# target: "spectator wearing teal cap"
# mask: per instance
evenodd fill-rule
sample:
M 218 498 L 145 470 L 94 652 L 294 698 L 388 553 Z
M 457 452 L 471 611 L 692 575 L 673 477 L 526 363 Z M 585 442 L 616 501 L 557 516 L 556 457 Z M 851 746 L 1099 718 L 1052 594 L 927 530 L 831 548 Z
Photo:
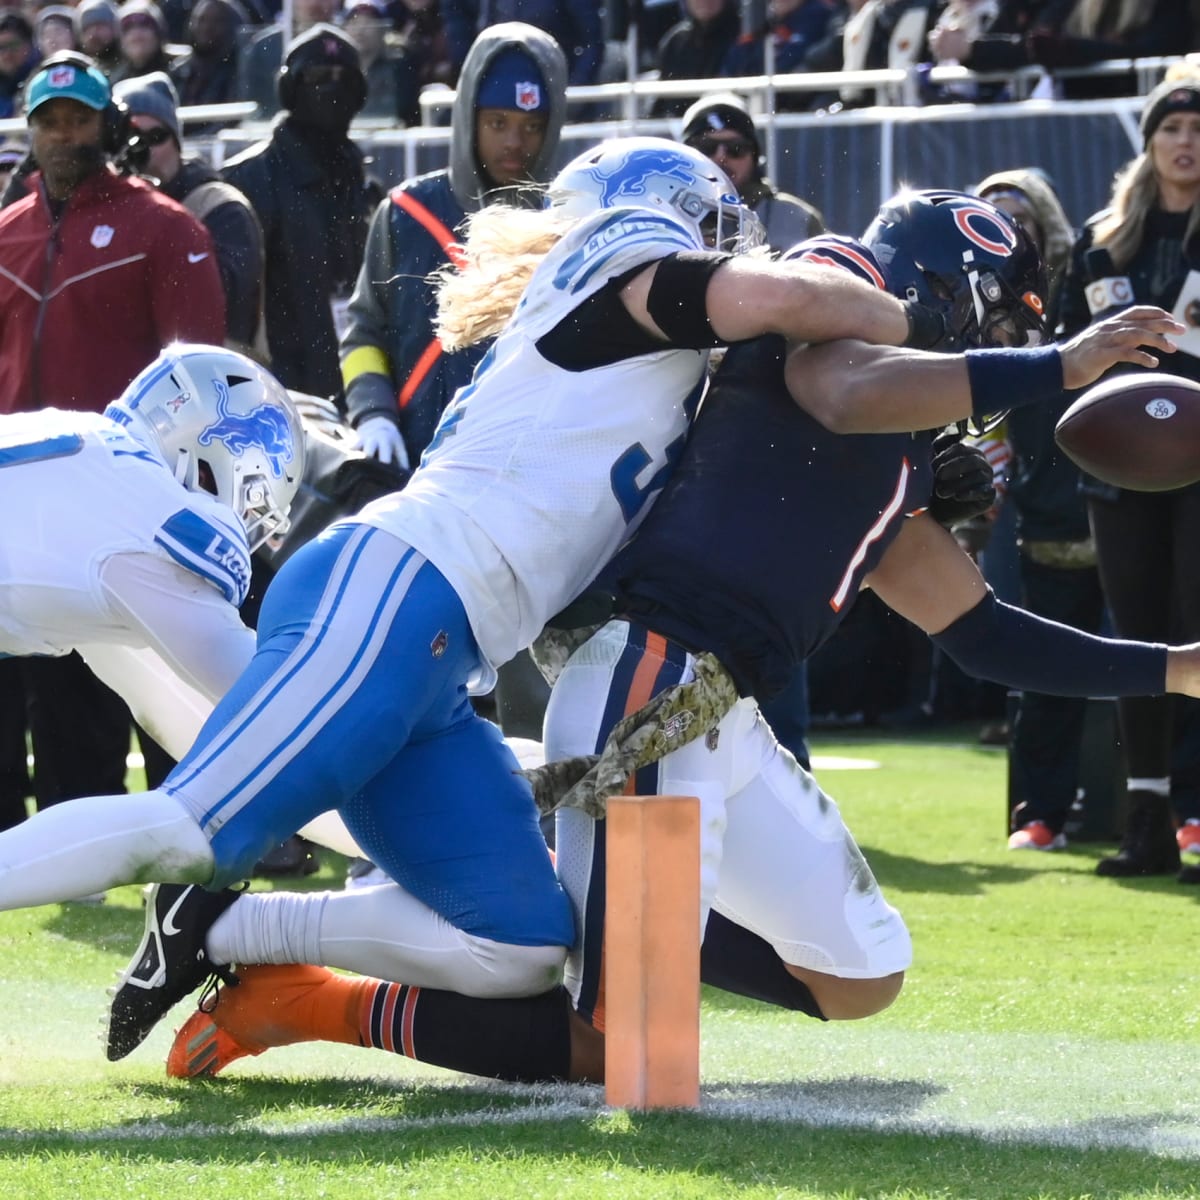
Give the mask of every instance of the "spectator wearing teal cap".
M 35 114 L 55 101 L 72 102 L 110 118 L 111 93 L 107 78 L 89 58 L 68 51 L 55 54 L 44 60 L 28 82 L 25 95 L 25 110 L 36 154 L 40 128 L 56 124 L 57 113 L 70 114 L 71 110 L 60 105 L 45 112 L 35 121 Z M 93 170 L 99 170 L 103 164 L 104 152 L 117 149 L 110 141 L 115 135 L 108 120 L 94 121 L 96 137 L 92 137 L 92 121 L 73 144 L 79 152 L 76 158 Z M 59 176 L 39 154 L 48 187 L 54 186 Z M 63 184 L 68 195 L 73 184 Z M 44 153 L 48 154 L 54 147 L 46 145 Z

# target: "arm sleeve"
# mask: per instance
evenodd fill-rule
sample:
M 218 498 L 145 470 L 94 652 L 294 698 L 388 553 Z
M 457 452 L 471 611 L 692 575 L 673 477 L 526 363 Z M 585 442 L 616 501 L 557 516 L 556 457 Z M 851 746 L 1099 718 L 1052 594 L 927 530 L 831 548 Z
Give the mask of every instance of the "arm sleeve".
M 984 599 L 931 639 L 970 676 L 1029 691 L 1052 695 L 1091 697 L 1162 695 L 1165 691 L 1167 646 L 1097 637 L 997 601 L 990 590 Z
M 97 677 L 126 701 L 134 718 L 172 758 L 178 762 L 190 748 L 213 707 L 210 699 L 184 682 L 153 650 L 109 643 L 79 646 L 78 650 Z
M 123 620 L 133 635 L 132 642 L 146 644 L 182 682 L 205 697 L 210 706 L 226 692 L 253 656 L 255 636 L 242 622 L 236 608 L 205 581 L 185 568 L 150 554 L 123 554 L 110 557 L 101 568 L 100 581 L 110 606 Z M 134 698 L 121 692 L 131 707 L 135 707 Z M 153 697 L 144 707 L 154 709 Z

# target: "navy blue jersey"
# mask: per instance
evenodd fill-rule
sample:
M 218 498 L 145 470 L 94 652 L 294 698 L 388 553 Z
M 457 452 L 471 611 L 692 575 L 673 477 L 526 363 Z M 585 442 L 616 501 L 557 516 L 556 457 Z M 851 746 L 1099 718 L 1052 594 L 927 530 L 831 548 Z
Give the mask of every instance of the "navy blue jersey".
M 713 651 L 731 673 L 743 694 L 765 701 L 787 683 L 794 667 L 831 635 L 851 605 L 864 575 L 875 567 L 907 514 L 924 509 L 932 491 L 931 434 L 837 435 L 826 430 L 794 404 L 783 381 L 783 339 L 768 337 L 734 347 L 725 356 L 690 434 L 683 458 L 635 539 L 619 555 L 609 576 L 616 579 L 617 608 L 694 651 Z

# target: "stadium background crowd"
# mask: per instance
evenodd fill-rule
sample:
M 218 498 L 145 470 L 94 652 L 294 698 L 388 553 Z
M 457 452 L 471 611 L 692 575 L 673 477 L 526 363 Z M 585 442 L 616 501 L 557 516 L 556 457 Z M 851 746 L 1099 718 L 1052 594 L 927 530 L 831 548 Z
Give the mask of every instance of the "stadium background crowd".
M 442 256 L 468 213 L 491 199 L 486 181 L 465 190 L 455 184 L 455 153 L 483 156 L 455 91 L 469 75 L 472 47 L 504 21 L 525 21 L 556 40 L 563 51 L 563 76 L 542 57 L 525 55 L 544 94 L 518 98 L 512 107 L 538 117 L 517 155 L 517 174 L 542 183 L 564 159 L 610 133 L 668 133 L 715 157 L 762 216 L 777 250 L 822 228 L 856 233 L 895 183 L 970 189 L 999 171 L 1031 172 L 1005 188 L 1027 196 L 1045 186 L 1066 228 L 1040 229 L 1062 252 L 1089 215 L 1107 205 L 1112 173 L 1142 147 L 1135 119 L 1159 80 L 1200 78 L 1200 2 L 1189 0 L 672 0 L 601 4 L 592 0 L 497 2 L 461 0 L 291 0 L 279 10 L 267 0 L 84 0 L 76 6 L 31 1 L 0 10 L 0 164 L 7 207 L 21 197 L 30 168 L 23 91 L 46 57 L 67 49 L 89 54 L 114 86 L 139 133 L 138 154 L 113 147 L 116 161 L 150 177 L 209 231 L 225 290 L 228 344 L 254 349 L 291 389 L 331 401 L 357 426 L 377 418 L 365 447 L 400 482 L 468 363 L 441 364 L 410 413 L 361 403 L 363 348 L 382 354 L 383 395 L 401 395 L 426 356 L 404 364 L 388 335 L 428 320 L 429 290 L 380 299 L 382 330 L 363 341 L 362 311 L 373 245 L 407 253 L 433 226 L 397 226 L 394 197 L 434 171 L 449 171 L 433 235 Z M 978 719 L 984 737 L 1007 741 L 1011 702 L 999 689 L 967 680 L 869 596 L 770 717 L 801 758 L 810 708 L 818 721 L 904 726 Z M 0 683 L 0 811 L 19 821 L 26 795 L 45 803 L 64 796 L 24 772 L 25 729 L 37 728 L 19 666 L 6 661 Z M 1019 487 L 980 526 L 965 532 L 999 595 L 1015 598 L 1029 587 L 1019 546 L 1030 487 Z M 508 732 L 537 737 L 542 696 L 532 677 L 503 682 L 494 702 Z M 35 767 L 48 780 L 57 757 L 101 781 L 102 765 L 60 728 Z M 1029 474 L 1017 434 L 988 443 L 1000 486 Z M 1199 773 L 1186 704 L 1176 748 L 1178 779 Z M 493 106 L 485 73 L 471 82 L 470 114 Z M 1200 793 L 1184 802 L 1181 785 L 1176 821 L 1200 812 Z M 282 858 L 286 869 L 311 869 L 304 852 Z M 41 395 L 28 404 L 71 406 L 68 399 Z M 1200 855 L 1200 815 L 1194 836 L 1179 843 Z M 0 362 L 22 351 L 0 341 Z M 420 272 L 436 268 L 438 256 L 425 254 Z

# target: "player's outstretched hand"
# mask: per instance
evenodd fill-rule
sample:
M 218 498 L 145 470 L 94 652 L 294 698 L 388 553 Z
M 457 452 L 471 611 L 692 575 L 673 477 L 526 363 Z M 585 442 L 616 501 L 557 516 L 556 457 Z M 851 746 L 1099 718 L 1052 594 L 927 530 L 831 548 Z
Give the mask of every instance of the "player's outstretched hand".
M 1196 697 L 1200 696 L 1200 642 L 1187 645 L 1175 646 L 1168 649 L 1166 680 L 1166 688 L 1168 692 Z
M 1060 346 L 1065 388 L 1070 389 L 1083 388 L 1096 380 L 1108 369 L 1121 362 L 1151 368 L 1156 367 L 1160 361 L 1150 349 L 1172 354 L 1175 349 L 1169 335 L 1185 333 L 1185 327 L 1164 310 L 1149 305 L 1132 307 L 1091 325 Z

